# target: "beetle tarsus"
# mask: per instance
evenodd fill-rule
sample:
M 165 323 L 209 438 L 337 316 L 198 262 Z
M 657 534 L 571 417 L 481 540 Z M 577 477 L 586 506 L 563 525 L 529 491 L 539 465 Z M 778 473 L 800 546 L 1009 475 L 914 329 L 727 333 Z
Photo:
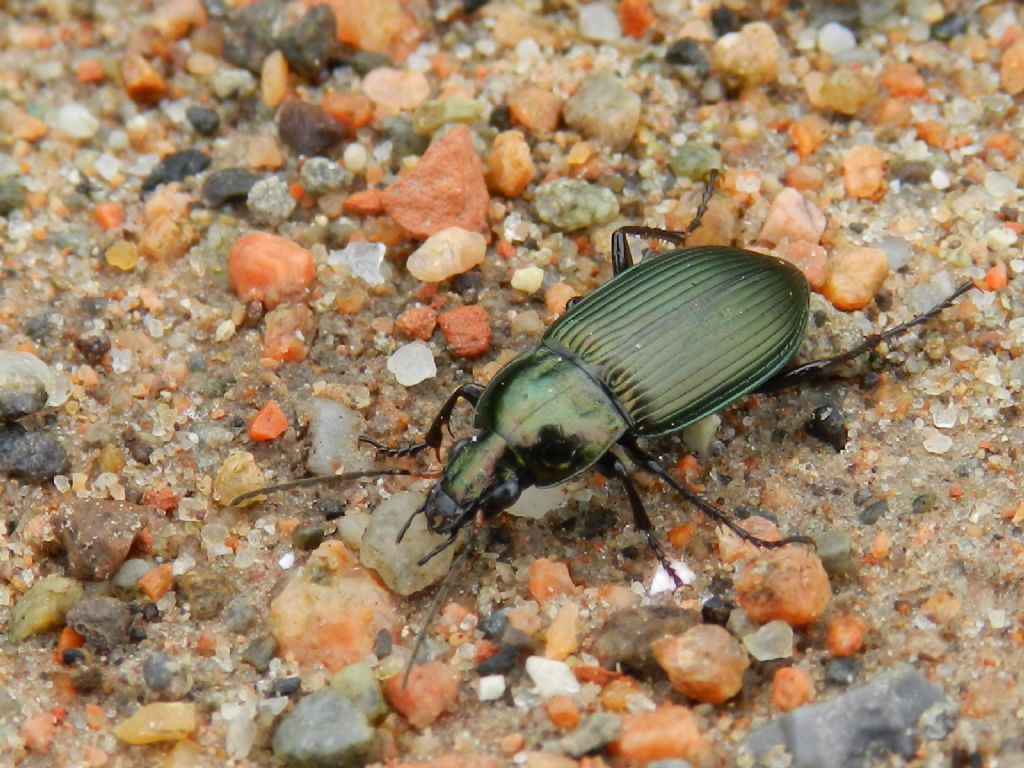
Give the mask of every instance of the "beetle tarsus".
M 967 281 L 958 286 L 955 291 L 942 301 L 926 311 L 905 322 L 866 337 L 861 343 L 849 350 L 831 357 L 815 360 L 784 371 L 769 379 L 758 387 L 756 391 L 765 392 L 772 392 L 825 376 L 828 370 L 868 353 L 881 343 L 898 337 L 915 327 L 933 318 L 949 307 L 960 297 L 976 286 L 973 281 Z
M 381 442 L 362 434 L 358 439 L 361 443 L 368 444 L 376 450 L 378 457 L 387 458 L 396 458 L 415 455 L 431 445 L 427 442 L 423 442 L 406 444 L 395 446 L 386 446 Z

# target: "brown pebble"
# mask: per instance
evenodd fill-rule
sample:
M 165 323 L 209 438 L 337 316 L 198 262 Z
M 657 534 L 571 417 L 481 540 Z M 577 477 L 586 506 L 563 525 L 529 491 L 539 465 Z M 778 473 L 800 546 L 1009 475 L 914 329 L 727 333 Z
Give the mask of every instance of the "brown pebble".
M 781 46 L 771 25 L 765 22 L 752 22 L 744 26 L 739 32 L 723 35 L 713 46 L 711 59 L 712 67 L 733 83 L 742 87 L 761 85 L 773 82 L 777 79 L 781 52 Z
M 264 335 L 262 355 L 267 358 L 287 362 L 301 362 L 305 360 L 310 346 L 316 334 L 316 321 L 311 309 L 304 304 L 295 304 L 289 303 L 275 308 L 266 314 L 264 321 Z
M 737 602 L 754 622 L 760 623 L 781 620 L 795 627 L 804 626 L 813 622 L 823 614 L 831 598 L 831 588 L 828 577 L 817 555 L 805 547 L 794 545 L 775 550 L 761 550 L 754 559 L 747 561 L 735 583 L 735 594 Z
M 487 217 L 490 200 L 485 181 L 483 165 L 473 146 L 470 129 L 464 125 L 458 125 L 433 142 L 415 166 L 384 191 L 383 198 L 384 208 L 396 223 L 416 237 L 426 237 L 452 226 L 487 235 Z
M 1000 81 L 1003 88 L 1007 93 L 1014 96 L 1024 92 L 1024 40 L 1018 40 L 1004 51 L 1000 65 Z
M 512 130 L 500 133 L 495 137 L 488 160 L 489 180 L 492 188 L 507 198 L 516 198 L 522 193 L 532 180 L 537 171 L 528 145 L 523 134 L 519 131 Z
M 66 618 L 68 625 L 85 637 L 87 644 L 101 652 L 105 652 L 129 642 L 129 630 L 132 618 L 131 612 L 126 604 L 112 597 L 100 596 L 88 596 L 77 602 L 68 612 Z
M 93 499 L 77 499 L 64 509 L 58 528 L 62 543 L 67 553 L 71 573 L 75 578 L 100 581 L 110 579 L 125 560 L 136 535 L 143 525 L 150 508 L 122 501 Z
M 847 193 L 852 197 L 876 200 L 881 197 L 885 190 L 885 175 L 884 164 L 887 156 L 883 151 L 872 145 L 858 145 L 847 150 L 843 157 L 844 182 Z
M 561 99 L 549 90 L 531 85 L 518 90 L 509 96 L 508 103 L 510 115 L 513 122 L 533 131 L 552 132 L 558 128 L 562 105 Z
M 703 703 L 721 703 L 735 696 L 742 688 L 743 675 L 750 663 L 746 652 L 736 638 L 721 626 L 704 624 L 692 628 L 682 634 L 663 638 L 651 644 L 654 657 L 667 675 L 674 689 L 690 698 Z
M 668 636 L 680 636 L 701 622 L 699 613 L 668 605 L 648 605 L 616 611 L 590 636 L 590 652 L 607 668 L 613 669 L 620 668 L 629 673 L 651 677 L 658 673 L 658 664 L 652 650 L 653 643 Z
M 826 279 L 821 293 L 838 309 L 847 311 L 864 308 L 881 287 L 888 272 L 888 264 L 886 254 L 881 249 L 857 246 L 846 246 L 835 249 L 829 257 Z
M 437 313 L 433 308 L 421 306 L 405 310 L 396 322 L 397 329 L 409 338 L 424 341 L 429 340 L 437 325 Z
M 479 305 L 470 305 L 443 313 L 439 316 L 438 321 L 452 357 L 470 359 L 481 356 L 489 350 L 491 334 L 489 317 L 485 309 Z
M 324 155 L 344 138 L 346 133 L 344 126 L 331 115 L 320 107 L 294 98 L 289 98 L 281 106 L 277 121 L 280 138 L 288 146 L 300 154 L 310 156 Z
M 947 590 L 940 590 L 929 597 L 921 606 L 921 613 L 927 618 L 937 624 L 943 625 L 952 622 L 961 613 L 961 602 L 957 597 Z
M 819 94 L 821 106 L 848 116 L 853 116 L 874 98 L 878 89 L 877 82 L 873 76 L 864 71 L 847 68 L 840 68 L 829 75 L 821 86 Z
M 167 95 L 168 89 L 167 84 L 162 75 L 138 52 L 128 52 L 121 59 L 119 65 L 122 83 L 125 91 L 133 101 L 144 106 L 152 106 L 156 104 Z
M 826 645 L 830 653 L 836 657 L 844 657 L 851 656 L 857 653 L 863 648 L 867 625 L 861 617 L 851 614 L 837 614 L 828 621 L 826 628 Z
M 138 249 L 139 253 L 145 257 L 157 261 L 168 261 L 182 257 L 198 238 L 198 234 L 187 221 L 169 214 L 160 214 L 146 226 L 140 239 Z

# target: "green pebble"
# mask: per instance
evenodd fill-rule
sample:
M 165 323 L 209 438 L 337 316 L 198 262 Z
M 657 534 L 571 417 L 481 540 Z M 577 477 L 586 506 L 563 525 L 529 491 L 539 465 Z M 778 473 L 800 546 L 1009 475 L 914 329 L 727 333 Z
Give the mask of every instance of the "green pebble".
M 0 180 L 0 215 L 5 215 L 18 208 L 23 204 L 24 200 L 23 190 L 21 185 L 15 178 L 5 178 Z
M 19 642 L 34 635 L 64 626 L 66 613 L 83 597 L 83 589 L 77 580 L 55 575 L 40 580 L 23 594 L 12 610 L 8 635 L 13 642 Z
M 696 181 L 702 181 L 711 170 L 722 170 L 722 158 L 720 152 L 708 144 L 701 142 L 689 142 L 671 152 L 669 163 L 670 168 L 677 177 L 684 177 Z
M 366 663 L 358 662 L 344 667 L 334 674 L 330 681 L 330 688 L 356 705 L 366 716 L 369 721 L 377 722 L 387 714 L 388 710 L 379 682 L 370 666 Z
M 292 535 L 292 545 L 294 549 L 306 551 L 314 549 L 320 545 L 325 539 L 325 532 L 322 525 L 318 524 L 307 524 L 296 527 Z
M 564 231 L 573 231 L 594 225 L 606 223 L 616 217 L 619 212 L 618 200 L 612 191 L 581 180 L 559 179 L 536 188 L 534 206 L 539 219 Z
M 441 100 L 428 101 L 415 110 L 411 119 L 413 130 L 421 136 L 431 136 L 444 125 L 450 123 L 473 123 L 482 116 L 485 106 L 483 102 L 461 98 L 454 98 Z

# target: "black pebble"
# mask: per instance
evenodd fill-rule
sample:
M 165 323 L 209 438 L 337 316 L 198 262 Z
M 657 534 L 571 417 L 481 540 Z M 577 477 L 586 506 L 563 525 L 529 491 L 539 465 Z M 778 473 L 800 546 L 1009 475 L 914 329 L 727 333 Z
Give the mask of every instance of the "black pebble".
M 719 597 L 711 597 L 702 604 L 701 609 L 702 620 L 706 624 L 713 624 L 721 626 L 725 626 L 735 605 L 729 601 Z
M 276 679 L 272 682 L 270 690 L 271 696 L 275 697 L 280 696 L 290 696 L 298 692 L 301 686 L 301 678 L 297 677 L 292 677 Z
M 210 207 L 218 208 L 230 202 L 246 199 L 252 187 L 261 179 L 261 175 L 248 169 L 235 167 L 223 169 L 210 174 L 205 180 L 202 191 L 203 198 Z
M 334 520 L 341 517 L 345 514 L 345 504 L 337 498 L 318 498 L 313 504 L 314 509 L 328 521 Z
M 506 630 L 509 625 L 509 621 L 507 615 L 502 611 L 495 611 L 485 618 L 479 621 L 478 628 L 483 634 L 486 639 L 493 640 L 497 640 L 504 636 Z
M 393 646 L 393 641 L 389 631 L 385 629 L 381 629 L 376 636 L 373 651 L 376 656 L 381 659 L 391 654 Z
M 77 338 L 74 343 L 75 346 L 86 362 L 94 366 L 101 364 L 111 348 L 111 343 L 108 337 L 100 335 L 90 335 Z
M 292 70 L 313 81 L 320 80 L 330 62 L 340 57 L 342 48 L 336 36 L 336 17 L 330 6 L 325 4 L 313 7 L 300 19 L 286 30 L 276 42 Z
M 33 481 L 49 480 L 58 474 L 66 473 L 71 468 L 67 454 L 55 436 L 48 433 L 35 431 L 30 432 L 17 424 L 11 424 L 0 429 L 0 473 Z
M 940 20 L 932 24 L 930 28 L 930 33 L 932 38 L 942 41 L 949 41 L 967 31 L 969 21 L 967 17 L 957 13 L 951 13 Z
M 738 20 L 736 15 L 728 6 L 720 5 L 712 11 L 711 20 L 715 32 L 718 37 L 723 36 L 736 30 L 738 26 Z
M 61 663 L 66 666 L 73 666 L 80 663 L 85 660 L 86 657 L 84 651 L 80 648 L 67 648 L 62 652 Z
M 346 134 L 344 126 L 331 115 L 318 106 L 295 98 L 290 98 L 283 103 L 278 116 L 278 129 L 281 140 L 297 153 L 308 156 L 324 155 L 333 147 L 342 141 Z
M 216 110 L 210 108 L 198 106 L 191 106 L 186 111 L 186 117 L 193 128 L 197 133 L 203 136 L 209 136 L 214 134 L 220 128 L 220 118 Z
M 846 444 L 848 435 L 842 412 L 839 408 L 826 404 L 815 409 L 810 419 L 805 423 L 804 428 L 809 435 L 833 447 L 837 452 L 843 450 Z
M 479 664 L 477 670 L 479 675 L 484 676 L 498 674 L 505 674 L 515 666 L 518 660 L 520 653 L 520 649 L 514 646 L 502 646 L 499 651 Z
M 708 60 L 698 42 L 690 38 L 683 38 L 672 44 L 665 53 L 666 62 L 676 66 L 693 68 L 698 77 L 705 78 L 710 74 L 710 68 Z
M 861 664 L 856 658 L 850 657 L 843 658 L 834 658 L 827 661 L 825 665 L 825 680 L 826 684 L 836 686 L 847 686 L 855 682 L 859 675 Z
M 147 192 L 152 190 L 164 183 L 179 181 L 204 171 L 210 164 L 210 157 L 198 150 L 191 149 L 178 152 L 165 157 L 142 183 L 142 191 Z

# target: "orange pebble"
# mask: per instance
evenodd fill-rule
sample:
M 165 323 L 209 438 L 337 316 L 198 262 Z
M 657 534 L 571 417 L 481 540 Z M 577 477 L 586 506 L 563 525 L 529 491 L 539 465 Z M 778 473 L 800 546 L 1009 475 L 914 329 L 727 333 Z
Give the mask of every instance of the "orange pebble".
M 313 283 L 314 267 L 312 255 L 308 250 L 285 238 L 263 232 L 252 232 L 238 238 L 231 246 L 228 258 L 228 270 L 230 282 L 238 298 L 243 301 L 260 300 L 267 308 L 273 308 L 285 300 L 303 298 Z
M 207 657 L 213 656 L 216 650 L 216 638 L 212 632 L 204 631 L 199 634 L 195 646 L 197 652 L 200 656 Z
M 21 733 L 25 748 L 30 752 L 43 753 L 48 751 L 56 735 L 56 725 L 52 713 L 44 712 L 28 718 L 22 726 Z
M 283 411 L 275 400 L 270 400 L 261 409 L 249 425 L 249 436 L 253 441 L 262 442 L 273 440 L 281 436 L 288 428 L 288 421 Z
M 85 642 L 85 637 L 77 632 L 69 626 L 65 626 L 62 630 L 57 643 L 54 653 L 54 658 L 55 662 L 60 663 L 62 659 L 64 652 L 69 649 L 82 647 Z
M 858 616 L 851 614 L 838 614 L 830 619 L 826 628 L 826 646 L 832 655 L 838 657 L 848 657 L 858 652 L 863 648 L 865 635 L 867 628 L 865 622 Z
M 362 94 L 354 93 L 336 93 L 332 92 L 324 95 L 321 101 L 321 108 L 353 132 L 369 124 L 373 117 L 374 110 L 373 105 L 369 98 Z
M 707 742 L 701 733 L 691 710 L 684 706 L 670 705 L 663 706 L 652 712 L 632 713 L 622 718 L 622 730 L 618 738 L 611 746 L 611 751 L 630 763 L 643 764 L 661 759 L 678 758 L 689 760 L 696 764 L 703 764 L 710 756 L 710 750 Z
M 77 64 L 76 75 L 79 81 L 84 84 L 92 84 L 101 82 L 105 79 L 105 74 L 101 63 L 95 59 L 84 59 Z
M 142 576 L 138 582 L 139 589 L 150 601 L 155 602 L 169 590 L 173 582 L 173 566 L 168 562 L 155 567 Z
M 999 291 L 1005 289 L 1008 284 L 1008 272 L 1005 263 L 998 263 L 989 269 L 986 273 L 984 280 L 984 287 L 990 291 Z
M 623 675 L 612 680 L 603 688 L 599 696 L 599 700 L 604 708 L 611 711 L 626 711 L 628 707 L 630 697 L 640 692 L 639 682 L 634 678 Z
M 559 595 L 572 595 L 575 591 L 575 587 L 565 563 L 553 561 L 546 558 L 541 558 L 530 564 L 529 571 L 528 590 L 531 597 L 540 603 L 544 603 Z
M 563 730 L 571 730 L 579 724 L 581 718 L 579 710 L 574 698 L 567 695 L 558 695 L 547 700 L 544 704 L 547 715 L 555 726 Z
M 650 6 L 650 0 L 622 0 L 619 6 L 620 25 L 623 32 L 627 35 L 634 38 L 640 38 L 655 20 L 653 12 Z
M 358 214 L 379 214 L 383 209 L 382 194 L 380 190 L 376 189 L 366 189 L 352 194 L 347 197 L 343 204 L 343 208 L 346 212 Z
M 790 666 L 778 669 L 773 676 L 772 685 L 772 704 L 783 711 L 790 711 L 810 701 L 813 695 L 813 684 L 809 675 L 802 669 Z
M 112 202 L 98 204 L 94 210 L 94 218 L 102 229 L 106 231 L 119 227 L 124 224 L 126 214 L 124 207 L 121 203 Z

